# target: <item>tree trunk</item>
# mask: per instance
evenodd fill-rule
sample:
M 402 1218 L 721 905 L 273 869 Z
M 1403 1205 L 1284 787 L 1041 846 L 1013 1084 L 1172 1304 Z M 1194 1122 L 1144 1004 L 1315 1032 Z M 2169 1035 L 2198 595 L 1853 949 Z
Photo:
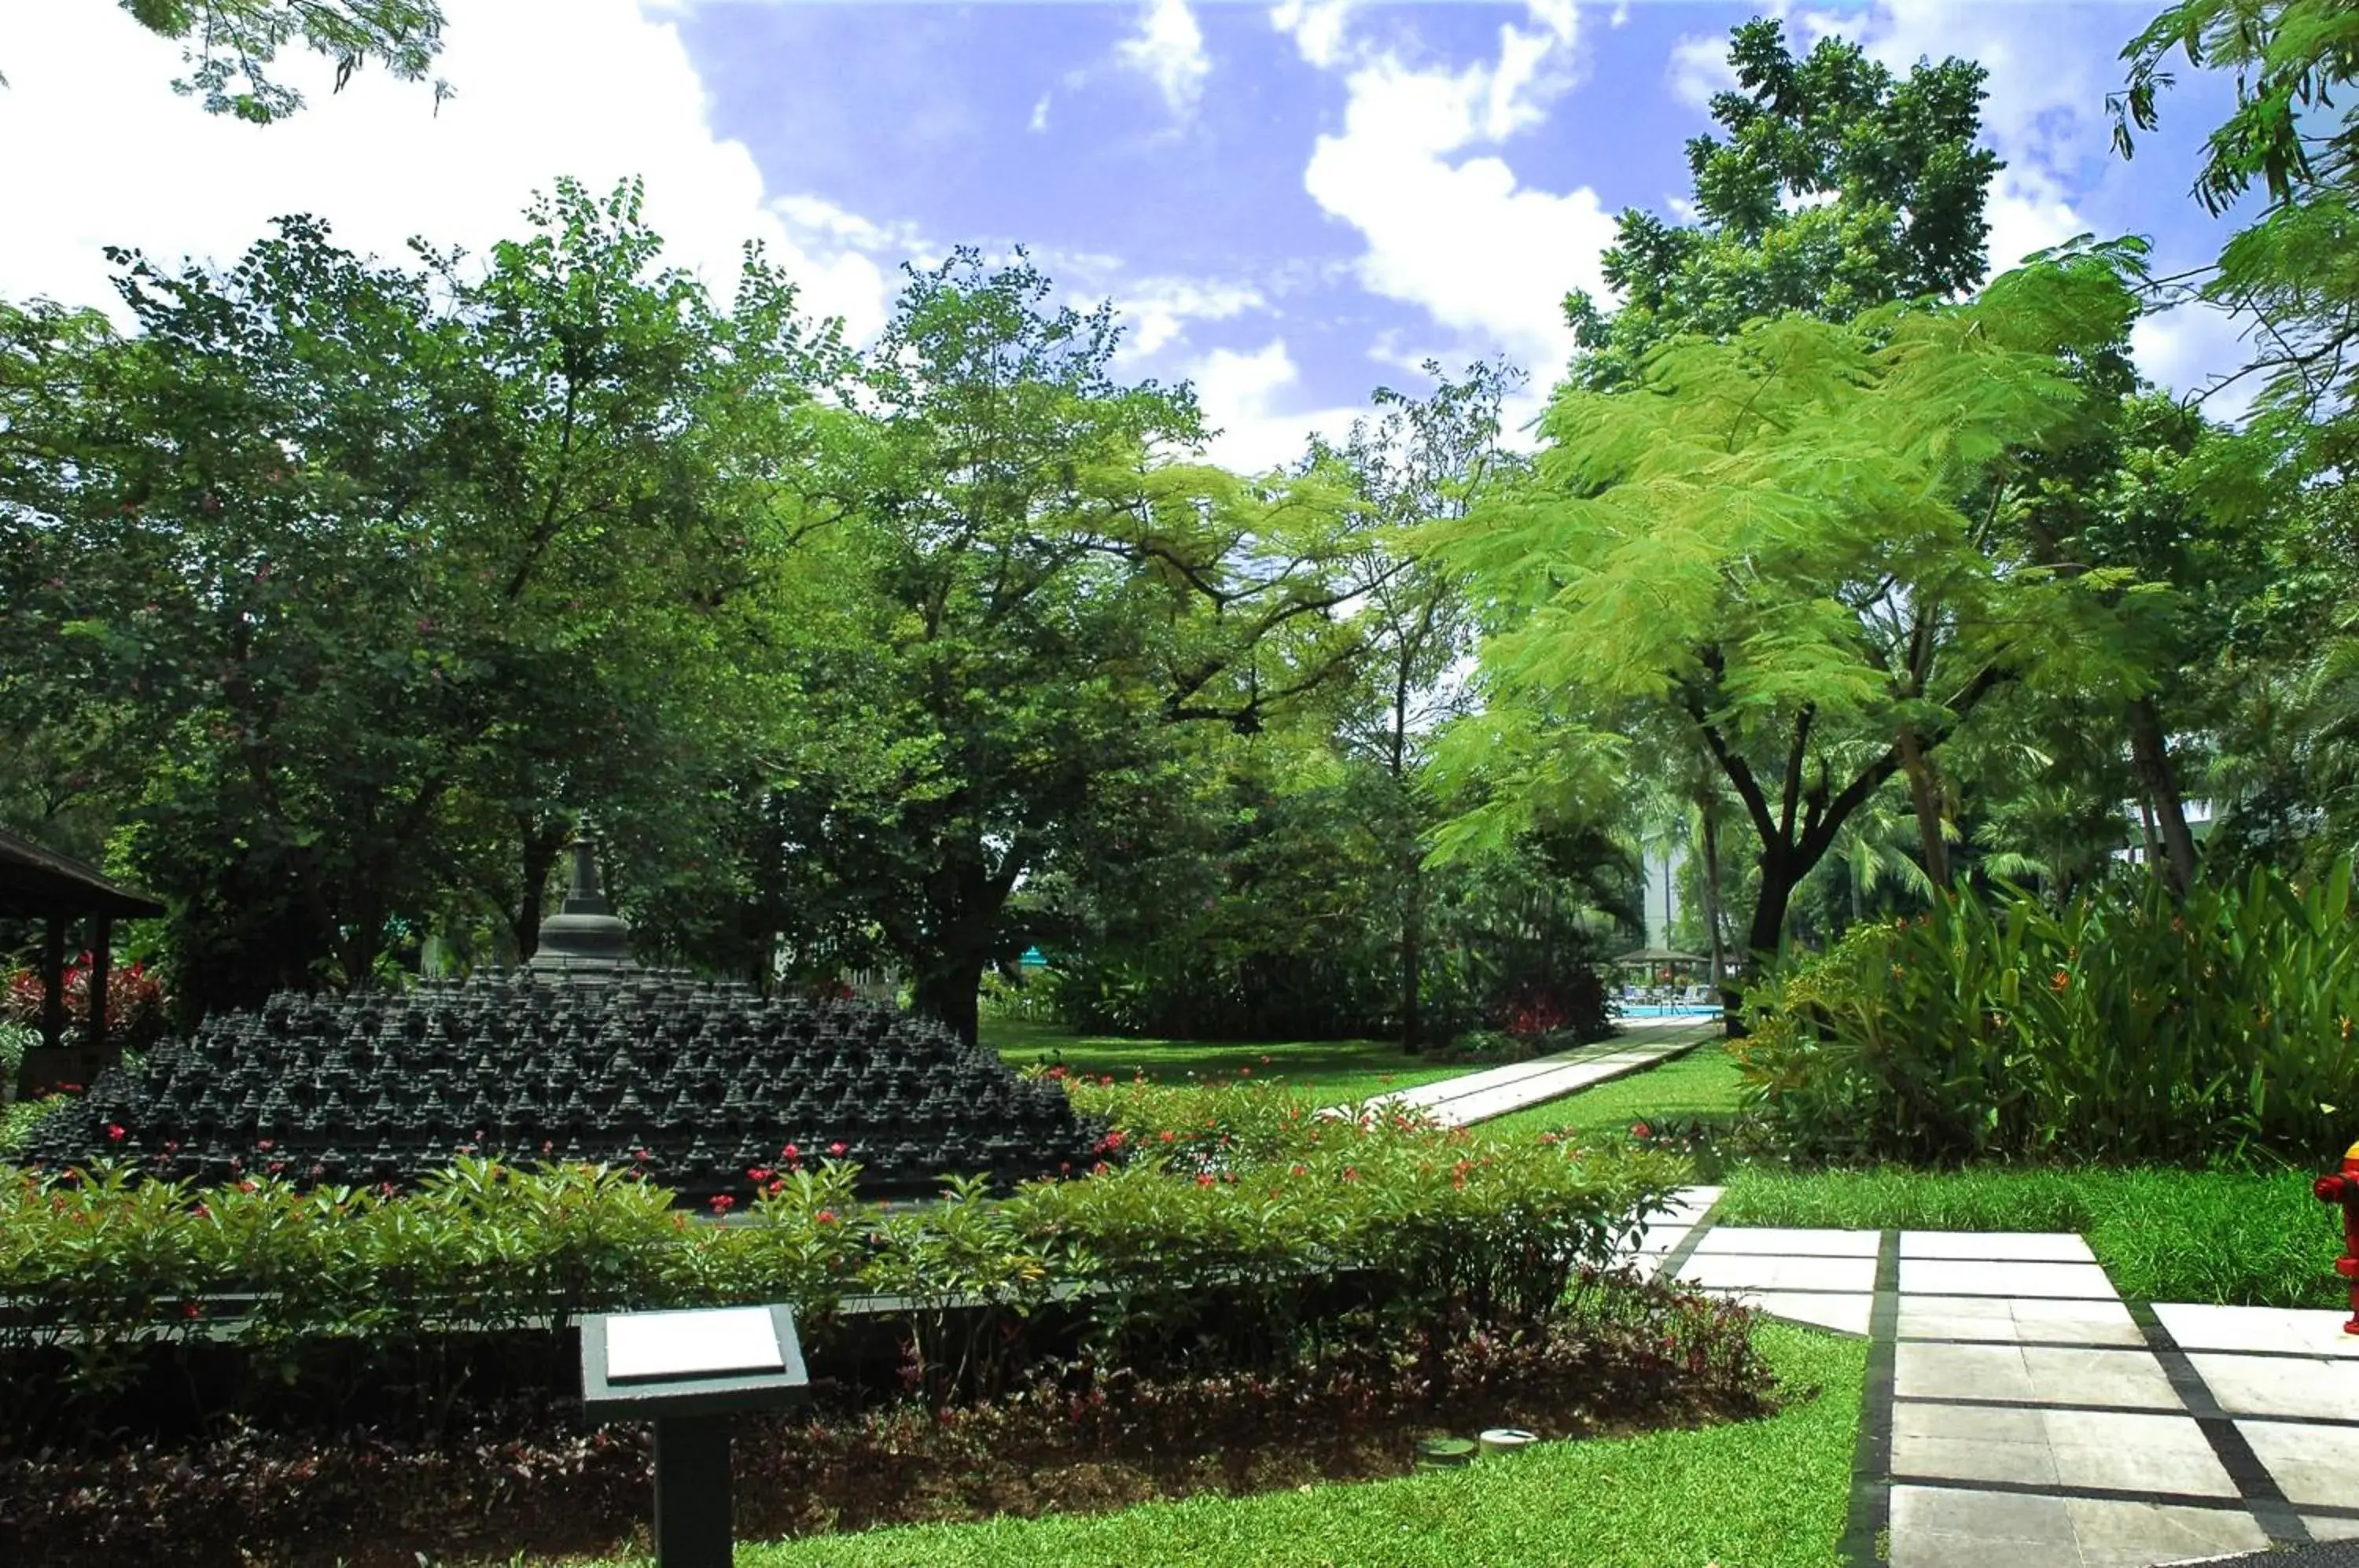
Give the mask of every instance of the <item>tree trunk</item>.
M 1712 984 L 1716 991 L 1722 989 L 1726 977 L 1725 951 L 1722 927 L 1722 888 L 1716 808 L 1713 802 L 1702 802 L 1701 811 L 1701 851 L 1703 858 L 1703 891 L 1708 931 Z
M 984 965 L 978 958 L 955 961 L 920 974 L 913 983 L 915 1010 L 951 1028 L 967 1045 L 979 1043 L 979 986 Z
M 2151 696 L 2142 696 L 2130 702 L 2127 714 L 2135 770 L 2145 789 L 2161 845 L 2163 867 L 2174 893 L 2181 898 L 2191 888 L 2197 873 L 2197 853 L 2177 784 L 2166 734 Z
M 1400 994 L 1403 1050 L 1415 1053 L 1423 1046 L 1421 1010 L 1422 916 L 1422 880 L 1420 872 L 1412 867 L 1407 884 L 1402 910 Z
M 508 916 L 516 942 L 518 964 L 527 963 L 537 951 L 549 877 L 564 850 L 570 829 L 562 824 L 556 832 L 526 830 L 521 858 L 521 879 L 518 901 Z
M 1786 855 L 1765 853 L 1760 859 L 1761 887 L 1748 934 L 1747 952 L 1750 972 L 1757 978 L 1769 971 L 1779 956 L 1791 895 L 1800 877 Z M 1724 992 L 1724 1030 L 1732 1039 L 1744 1033 L 1734 992 Z
M 1903 724 L 1898 729 L 1895 743 L 1907 780 L 1919 829 L 1926 872 L 1936 890 L 1946 889 L 1951 882 L 1949 860 L 1941 830 L 1941 800 L 1938 773 L 1914 724 Z

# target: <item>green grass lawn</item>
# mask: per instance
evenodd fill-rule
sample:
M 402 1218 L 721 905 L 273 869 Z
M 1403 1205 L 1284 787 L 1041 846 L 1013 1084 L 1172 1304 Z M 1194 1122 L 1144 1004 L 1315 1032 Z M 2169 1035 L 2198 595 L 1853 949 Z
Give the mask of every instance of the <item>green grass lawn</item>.
M 1625 1130 L 1635 1120 L 1666 1120 L 1734 1114 L 1738 1079 L 1734 1062 L 1716 1041 L 1708 1040 L 1690 1052 L 1664 1064 L 1619 1078 L 1571 1095 L 1479 1123 L 1484 1133 L 1513 1138 L 1570 1130 L 1581 1137 Z
M 1077 1072 L 1129 1079 L 1141 1070 L 1157 1084 L 1183 1085 L 1191 1080 L 1234 1079 L 1246 1068 L 1250 1076 L 1316 1089 L 1323 1098 L 1338 1103 L 1454 1076 L 1475 1069 L 1431 1064 L 1405 1052 L 1397 1044 L 1364 1040 L 1255 1043 L 1225 1043 L 1091 1035 L 1058 1026 L 985 1019 L 981 1029 L 982 1042 L 1017 1068 L 1050 1059 L 1060 1060 Z
M 2340 1213 L 2311 1197 L 2310 1171 L 2199 1171 L 2150 1167 L 1989 1167 L 1946 1172 L 1897 1167 L 1810 1171 L 1738 1161 L 1714 1177 L 1724 1188 L 1715 1223 L 1753 1225 L 1979 1230 L 2063 1230 L 2082 1234 L 2118 1290 L 2128 1299 L 2319 1308 L 2348 1306 L 2347 1287 L 2331 1269 L 2340 1247 Z M 1570 1097 L 1479 1124 L 1485 1134 L 1516 1138 L 1564 1129 L 1588 1137 L 1625 1132 L 1633 1121 L 1730 1116 L 1737 1107 L 1738 1073 L 1733 1058 L 1709 1042 L 1680 1060 Z
M 1628 1438 L 1549 1443 L 1461 1470 L 1233 1498 L 1208 1496 L 1099 1515 L 901 1528 L 737 1548 L 738 1568 L 1149 1568 L 1174 1565 L 1270 1568 L 1464 1568 L 1471 1564 L 1516 1564 L 1522 1568 L 1617 1568 L 1639 1563 L 1674 1568 L 1832 1568 L 1847 1512 L 1853 1451 L 1865 1366 L 1865 1343 L 1764 1320 L 1754 1332 L 1789 1398 L 1788 1408 L 1768 1420 Z

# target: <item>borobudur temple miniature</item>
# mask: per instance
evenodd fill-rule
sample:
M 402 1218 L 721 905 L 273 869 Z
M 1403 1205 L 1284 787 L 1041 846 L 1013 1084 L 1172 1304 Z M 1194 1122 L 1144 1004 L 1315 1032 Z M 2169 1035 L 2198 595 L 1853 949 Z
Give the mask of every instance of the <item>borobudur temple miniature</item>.
M 576 840 L 573 887 L 529 968 L 353 996 L 275 995 L 261 1009 L 211 1018 L 193 1038 L 160 1045 L 133 1072 L 112 1070 L 37 1128 L 27 1156 L 43 1167 L 107 1159 L 158 1176 L 211 1184 L 272 1174 L 299 1185 L 411 1183 L 466 1151 L 527 1164 L 543 1160 L 634 1168 L 692 1203 L 750 1191 L 749 1171 L 834 1156 L 860 1164 L 859 1190 L 875 1198 L 931 1194 L 945 1174 L 988 1174 L 1000 1183 L 1083 1171 L 1098 1160 L 1103 1127 L 1079 1118 L 1055 1084 L 1026 1081 L 941 1025 L 873 1002 L 764 999 L 745 984 L 703 982 L 633 963 L 626 931 L 601 895 L 586 832 Z

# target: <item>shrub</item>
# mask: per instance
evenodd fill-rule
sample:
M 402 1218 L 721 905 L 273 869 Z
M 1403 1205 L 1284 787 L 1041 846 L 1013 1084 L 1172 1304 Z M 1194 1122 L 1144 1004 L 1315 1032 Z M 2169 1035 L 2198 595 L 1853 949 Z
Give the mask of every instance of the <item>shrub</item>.
M 1826 953 L 1786 970 L 1749 995 L 1751 1036 L 1737 1046 L 1751 1105 L 1769 1136 L 1788 1150 L 1816 1158 L 1944 1163 L 2007 1156 L 2196 1162 L 2273 1154 L 2308 1161 L 2341 1151 L 2359 1100 L 2359 941 L 2347 865 L 2306 889 L 2259 869 L 2241 887 L 2200 887 L 2175 904 L 2158 883 L 2090 895 L 2058 911 L 2030 895 L 1943 898 L 1927 917 L 1857 929 Z
M 1072 1181 L 1033 1183 L 995 1203 L 974 1183 L 953 1183 L 942 1203 L 916 1208 L 858 1202 L 851 1165 L 749 1171 L 749 1202 L 731 1224 L 693 1223 L 665 1190 L 624 1172 L 560 1166 L 526 1171 L 465 1158 L 411 1193 L 327 1188 L 302 1194 L 275 1177 L 197 1192 L 118 1169 L 0 1174 L 0 1384 L 22 1401 L 103 1401 L 128 1386 L 156 1340 L 169 1345 L 221 1324 L 291 1387 L 321 1367 L 322 1347 L 341 1344 L 434 1362 L 436 1337 L 472 1330 L 557 1330 L 588 1311 L 778 1301 L 792 1303 L 817 1341 L 848 1295 L 898 1296 L 913 1387 L 940 1399 L 999 1388 L 1027 1354 L 1026 1322 L 1078 1291 L 1094 1344 L 1141 1369 L 1279 1366 L 1367 1312 L 1405 1331 L 1537 1324 L 1556 1310 L 1572 1269 L 1599 1259 L 1634 1215 L 1658 1213 L 1686 1171 L 1659 1155 L 1573 1157 L 1560 1144 L 1484 1151 L 1403 1117 L 1254 1131 L 1252 1148 L 1290 1139 L 1286 1159 L 1250 1158 L 1241 1140 L 1146 1141 L 1146 1154 Z M 68 1356 L 63 1384 L 24 1369 Z
M 139 961 L 111 971 L 106 992 L 106 1023 L 110 1041 L 126 1050 L 143 1051 L 163 1036 L 168 999 L 159 981 Z M 9 975 L 0 999 L 0 1018 L 16 1025 L 38 1029 L 47 989 L 37 972 L 19 970 Z M 63 975 L 67 1017 L 75 1039 L 80 1040 L 89 1028 L 92 956 L 86 951 L 67 965 Z

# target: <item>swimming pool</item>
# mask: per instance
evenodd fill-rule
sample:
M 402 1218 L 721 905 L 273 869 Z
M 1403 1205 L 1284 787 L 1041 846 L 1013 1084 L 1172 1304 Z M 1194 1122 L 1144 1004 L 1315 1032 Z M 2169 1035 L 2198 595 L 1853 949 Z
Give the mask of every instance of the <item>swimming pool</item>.
M 1701 1005 L 1618 1004 L 1618 1011 L 1623 1017 L 1651 1018 L 1686 1016 L 1706 1017 L 1717 1014 L 1721 1009 L 1709 1004 Z

